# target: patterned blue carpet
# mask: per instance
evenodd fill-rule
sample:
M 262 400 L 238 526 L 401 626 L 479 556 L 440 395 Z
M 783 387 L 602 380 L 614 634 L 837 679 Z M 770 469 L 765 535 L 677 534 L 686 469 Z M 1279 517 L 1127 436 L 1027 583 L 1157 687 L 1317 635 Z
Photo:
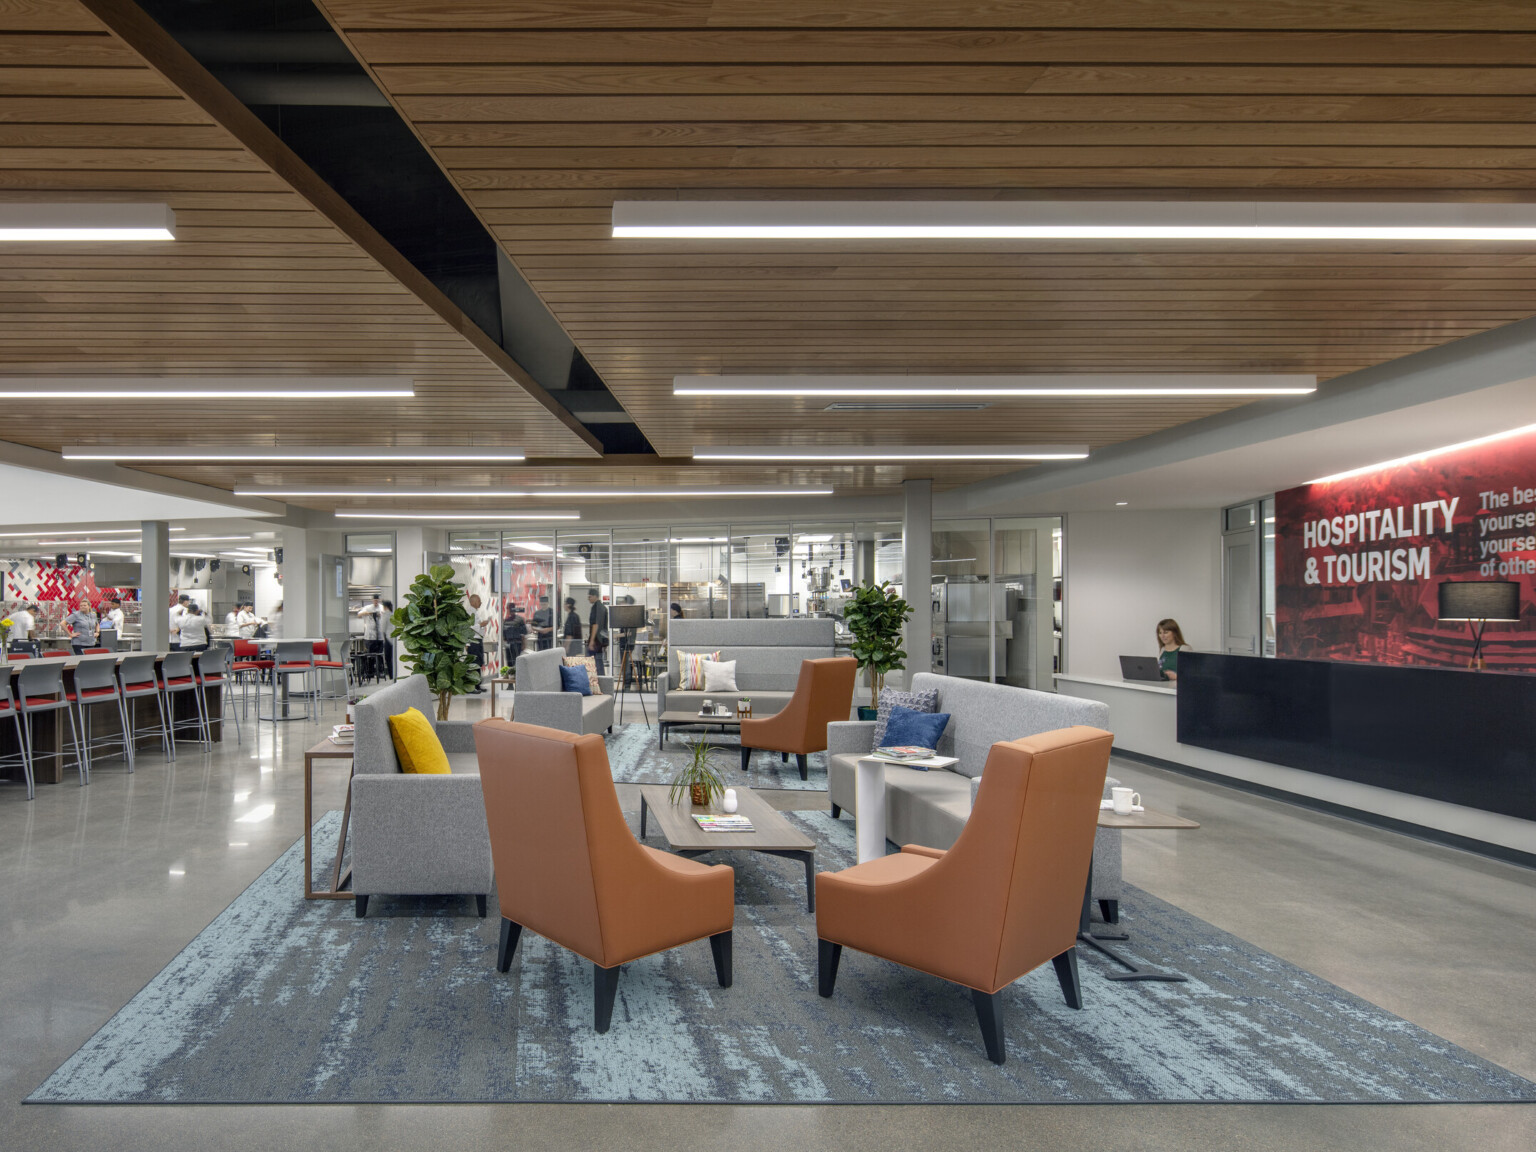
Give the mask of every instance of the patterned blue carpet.
M 702 739 L 719 747 L 712 761 L 726 779 L 727 785 L 745 784 L 756 789 L 827 791 L 826 753 L 813 753 L 808 758 L 808 780 L 802 782 L 794 756 L 782 764 L 778 753 L 763 751 L 754 752 L 747 774 L 740 771 L 739 739 L 734 733 L 722 734 L 718 730 L 688 729 L 670 729 L 665 749 L 659 747 L 657 730 L 654 725 L 629 724 L 618 726 L 606 742 L 614 781 L 621 783 L 650 784 L 669 784 L 689 757 L 692 744 Z
M 803 909 L 803 870 L 793 861 L 738 855 L 734 988 L 717 988 L 707 943 L 690 946 L 625 967 L 611 1033 L 591 1031 L 591 966 L 572 954 L 526 932 L 511 972 L 495 973 L 497 919 L 478 920 L 468 900 L 376 901 L 367 920 L 354 920 L 350 902 L 303 902 L 301 842 L 287 852 L 28 1099 L 37 1103 L 636 1101 L 671 1102 L 1369 1102 L 1536 1101 L 1531 1083 L 1132 887 L 1122 905 L 1135 957 L 1189 974 L 1188 984 L 1110 984 L 1095 953 L 1082 956 L 1085 1010 L 1066 1009 L 1049 965 L 1017 982 L 1007 993 L 1008 1062 L 999 1068 L 986 1061 L 967 992 L 865 955 L 845 953 L 834 999 L 816 996 L 814 920 Z M 821 867 L 844 867 L 853 857 L 853 823 L 806 811 L 792 816 L 821 842 Z M 340 823 L 334 811 L 321 819 L 317 859 L 323 861 Z

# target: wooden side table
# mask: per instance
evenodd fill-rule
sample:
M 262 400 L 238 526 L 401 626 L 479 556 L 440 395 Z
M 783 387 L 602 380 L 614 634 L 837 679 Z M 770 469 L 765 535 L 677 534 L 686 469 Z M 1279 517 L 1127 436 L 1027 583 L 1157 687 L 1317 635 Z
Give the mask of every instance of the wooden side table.
M 490 712 L 492 717 L 498 716 L 496 698 L 498 685 L 504 685 L 515 689 L 515 675 L 508 677 L 495 676 L 489 680 L 490 688 Z
M 1104 974 L 1111 981 L 1185 982 L 1187 978 L 1181 975 L 1139 966 L 1108 946 L 1108 942 L 1128 942 L 1128 933 L 1093 933 L 1089 928 L 1092 888 L 1092 864 L 1086 884 L 1077 941 L 1093 948 L 1125 968 L 1125 972 Z M 1131 830 L 1176 830 L 1199 829 L 1197 821 L 1147 808 L 1141 812 L 1119 815 L 1111 809 L 1100 809 L 1097 827 Z
M 352 899 L 353 893 L 342 890 L 344 884 L 350 882 L 350 868 L 344 877 L 341 869 L 350 817 L 351 791 L 351 776 L 350 772 L 342 822 L 333 870 L 330 889 L 325 891 L 313 890 L 313 767 L 316 760 L 353 759 L 352 746 L 337 744 L 328 737 L 304 752 L 304 819 L 305 823 L 304 880 L 304 898 L 309 899 Z

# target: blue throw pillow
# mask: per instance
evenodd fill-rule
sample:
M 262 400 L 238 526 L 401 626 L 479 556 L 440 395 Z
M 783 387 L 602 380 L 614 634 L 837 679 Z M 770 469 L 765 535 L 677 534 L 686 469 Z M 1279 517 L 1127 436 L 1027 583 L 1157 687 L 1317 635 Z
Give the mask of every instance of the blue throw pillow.
M 559 669 L 562 683 L 562 691 L 571 692 L 577 692 L 584 696 L 591 696 L 594 692 L 585 666 L 566 666 L 562 665 Z
M 920 712 L 899 705 L 892 708 L 881 746 L 916 746 L 936 749 L 950 718 L 949 713 Z
M 889 720 L 891 709 L 898 706 L 922 713 L 937 713 L 939 693 L 936 689 L 909 691 L 893 688 L 883 688 L 879 695 L 871 747 L 884 747 L 890 742 L 884 737 Z

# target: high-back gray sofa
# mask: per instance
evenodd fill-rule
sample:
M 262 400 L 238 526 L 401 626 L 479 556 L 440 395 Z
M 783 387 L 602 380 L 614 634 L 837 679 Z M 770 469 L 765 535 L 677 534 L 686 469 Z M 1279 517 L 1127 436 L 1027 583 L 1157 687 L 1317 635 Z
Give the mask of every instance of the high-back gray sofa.
M 737 692 L 727 698 L 751 697 L 754 718 L 780 712 L 792 697 L 803 661 L 834 656 L 834 622 L 830 619 L 774 619 L 685 619 L 669 621 L 667 671 L 657 677 L 657 715 L 669 710 L 697 712 L 709 692 L 680 690 L 679 653 L 720 651 L 720 661 L 736 661 Z
M 563 690 L 560 669 L 566 656 L 564 649 L 555 648 L 518 655 L 515 666 L 516 674 L 513 697 L 513 714 L 517 722 L 538 725 L 576 734 L 601 733 L 613 726 L 615 715 L 612 677 L 599 676 L 590 696 Z
M 464 721 L 436 721 L 436 699 L 423 676 L 412 675 L 375 691 L 354 705 L 354 744 L 350 840 L 357 915 L 365 915 L 369 896 L 464 894 L 476 895 L 479 915 L 484 916 L 494 876 L 472 723 Z M 413 707 L 432 722 L 452 768 L 450 775 L 419 775 L 402 773 L 387 720 Z
M 913 843 L 946 850 L 954 844 L 971 813 L 985 762 L 993 744 L 1076 725 L 1109 729 L 1109 706 L 1098 701 L 920 672 L 911 678 L 911 691 L 938 690 L 938 711 L 952 715 L 936 751 L 960 759 L 951 769 L 926 771 L 889 763 L 885 768 L 888 839 L 899 845 Z M 834 817 L 843 809 L 856 813 L 855 764 L 872 750 L 874 721 L 835 722 L 828 726 L 829 799 Z M 1114 918 L 1121 890 L 1121 835 L 1119 829 L 1098 829 L 1094 860 L 1094 898 L 1103 902 L 1106 918 Z

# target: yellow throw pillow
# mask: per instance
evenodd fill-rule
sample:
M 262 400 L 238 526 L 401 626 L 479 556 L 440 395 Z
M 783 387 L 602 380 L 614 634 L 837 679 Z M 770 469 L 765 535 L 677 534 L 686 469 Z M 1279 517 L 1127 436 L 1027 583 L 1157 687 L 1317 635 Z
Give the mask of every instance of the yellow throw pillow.
M 393 744 L 403 772 L 410 774 L 450 774 L 451 770 L 446 754 L 430 720 L 414 707 L 402 714 L 389 717 L 389 725 Z

